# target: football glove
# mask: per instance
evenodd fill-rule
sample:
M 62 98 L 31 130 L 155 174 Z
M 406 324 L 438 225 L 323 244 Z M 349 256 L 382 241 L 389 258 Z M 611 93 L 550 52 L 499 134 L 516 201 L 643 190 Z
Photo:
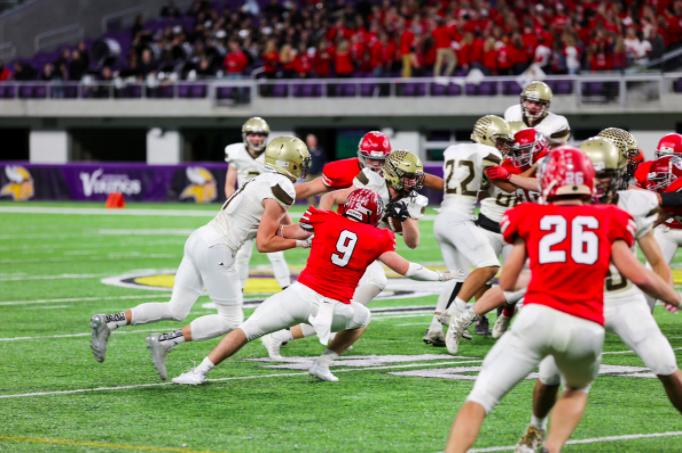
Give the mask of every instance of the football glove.
M 490 166 L 485 169 L 486 176 L 491 180 L 500 180 L 509 181 L 512 175 L 504 168 L 501 166 Z
M 398 201 L 391 201 L 386 207 L 385 214 L 388 217 L 396 218 L 399 222 L 403 222 L 411 217 L 410 216 L 407 205 Z
M 448 281 L 457 278 L 463 278 L 465 274 L 461 271 L 457 270 L 448 270 L 443 272 L 439 271 L 435 271 L 439 274 L 439 281 Z

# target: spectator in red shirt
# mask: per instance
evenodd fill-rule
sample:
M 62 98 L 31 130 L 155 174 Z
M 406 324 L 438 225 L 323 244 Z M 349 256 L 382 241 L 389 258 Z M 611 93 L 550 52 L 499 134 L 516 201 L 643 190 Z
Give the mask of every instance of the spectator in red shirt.
M 437 57 L 434 69 L 434 76 L 441 76 L 442 66 L 445 59 L 448 63 L 445 74 L 447 76 L 451 75 L 457 63 L 457 58 L 452 47 L 452 30 L 444 22 L 442 18 L 437 18 L 438 25 L 431 33 L 434 39 Z
M 513 71 L 514 63 L 512 59 L 512 45 L 509 41 L 508 36 L 503 38 L 504 45 L 498 49 L 497 54 L 497 71 L 498 75 L 506 76 L 513 75 Z
M 511 45 L 509 48 L 509 58 L 514 67 L 514 73 L 518 75 L 522 73 L 530 66 L 531 62 L 526 53 L 526 50 L 520 35 L 518 33 L 514 33 L 511 40 Z
M 0 82 L 9 81 L 12 77 L 12 73 L 6 68 L 1 60 L 0 61 Z
M 315 53 L 313 60 L 313 65 L 315 74 L 317 77 L 324 78 L 329 77 L 331 72 L 331 55 L 328 49 L 328 42 L 323 40 L 319 44 Z
M 487 75 L 497 74 L 497 51 L 495 47 L 496 42 L 494 37 L 491 36 L 486 39 L 484 49 L 482 62 L 482 66 L 481 70 Z
M 335 68 L 336 76 L 340 78 L 351 78 L 355 69 L 353 63 L 349 48 L 349 44 L 347 40 L 343 40 L 339 45 L 336 53 L 335 62 L 336 63 Z
M 281 49 L 279 57 L 282 68 L 282 77 L 286 79 L 293 78 L 295 74 L 294 65 L 294 54 L 292 50 L 292 46 L 289 44 L 284 44 Z
M 403 20 L 401 23 L 402 32 L 400 35 L 400 40 L 399 49 L 402 61 L 402 78 L 410 78 L 412 75 L 412 69 L 415 59 L 414 48 L 415 34 L 409 27 L 405 27 Z
M 300 78 L 309 78 L 312 68 L 312 60 L 310 56 L 307 51 L 305 43 L 301 43 L 298 48 L 297 54 L 296 54 L 294 62 L 294 68 L 296 72 Z
M 263 69 L 265 77 L 269 79 L 274 79 L 276 76 L 279 60 L 279 54 L 276 48 L 276 42 L 273 38 L 267 41 L 265 50 L 261 56 L 263 63 Z
M 612 60 L 611 56 L 607 50 L 605 45 L 603 42 L 599 44 L 592 44 L 590 49 L 594 49 L 590 58 L 590 69 L 592 72 L 599 71 L 610 71 L 612 68 Z
M 230 51 L 224 60 L 224 66 L 228 79 L 241 79 L 247 64 L 247 58 L 236 41 L 230 41 L 229 46 Z
M 618 37 L 615 44 L 613 52 L 612 65 L 612 70 L 618 70 L 623 71 L 627 66 L 627 57 L 625 45 L 623 37 Z

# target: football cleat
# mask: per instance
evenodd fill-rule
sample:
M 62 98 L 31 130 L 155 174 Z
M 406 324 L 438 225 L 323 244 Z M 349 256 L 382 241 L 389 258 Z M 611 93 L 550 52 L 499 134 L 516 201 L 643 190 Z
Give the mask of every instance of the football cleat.
M 422 341 L 426 344 L 430 344 L 436 347 L 445 347 L 445 336 L 442 330 L 432 330 L 428 329 L 425 334 Z
M 204 384 L 206 374 L 194 368 L 183 374 L 177 377 L 172 379 L 172 383 L 176 384 L 185 385 L 200 385 Z
M 445 312 L 439 315 L 438 314 L 438 319 L 441 324 L 447 327 L 449 325 L 451 317 L 451 313 Z M 473 339 L 473 335 L 471 335 L 467 330 L 461 337 L 467 340 L 471 340 Z
M 476 329 L 475 331 L 476 335 L 485 336 L 490 335 L 491 333 L 489 327 L 489 321 L 487 317 L 488 316 L 481 316 L 476 325 Z
M 535 428 L 532 424 L 529 424 L 526 432 L 521 440 L 515 445 L 514 453 L 538 453 L 541 448 L 545 438 L 545 430 Z
M 283 342 L 274 337 L 271 333 L 261 338 L 262 343 L 266 349 L 270 358 L 274 361 L 284 361 L 280 353 Z
M 333 382 L 338 381 L 338 378 L 331 373 L 328 367 L 323 367 L 316 362 L 314 362 L 310 369 L 309 367 L 308 373 L 312 376 L 324 381 Z
M 446 345 L 448 352 L 452 355 L 456 355 L 459 347 L 459 343 L 463 335 L 472 324 L 479 319 L 479 317 L 472 308 L 465 312 L 452 317 L 448 329 L 446 336 Z
M 505 316 L 503 311 L 501 311 L 497 318 L 493 328 L 492 335 L 492 339 L 499 339 L 508 329 L 511 321 L 511 317 Z
M 150 352 L 152 358 L 153 364 L 162 380 L 166 380 L 168 376 L 166 369 L 166 355 L 172 351 L 172 347 L 168 341 L 164 342 L 159 342 L 159 334 L 153 334 L 146 337 L 147 346 Z
M 97 314 L 91 318 L 90 325 L 92 330 L 91 345 L 91 349 L 95 359 L 99 362 L 104 362 L 109 337 L 111 332 L 105 320 L 105 315 Z

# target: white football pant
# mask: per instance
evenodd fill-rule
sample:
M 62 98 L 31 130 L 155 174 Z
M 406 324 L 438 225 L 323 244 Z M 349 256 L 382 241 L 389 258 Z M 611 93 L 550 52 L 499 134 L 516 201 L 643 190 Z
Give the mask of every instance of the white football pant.
M 643 294 L 639 293 L 636 297 L 632 297 L 626 300 L 616 302 L 605 299 L 604 310 L 606 332 L 616 333 L 629 348 L 635 352 L 652 372 L 658 376 L 668 376 L 673 374 L 677 368 L 675 353 L 666 337 L 662 333 L 650 312 Z M 547 357 L 540 365 L 540 380 L 547 385 L 558 385 L 560 381 L 559 372 L 552 357 Z
M 325 297 L 310 288 L 295 281 L 289 288 L 272 296 L 263 302 L 241 326 L 249 342 L 265 335 L 303 323 L 309 323 L 310 316 L 317 316 L 320 305 L 323 301 L 334 304 L 331 332 L 336 332 L 364 327 L 368 325 L 371 319 L 370 311 L 362 305 L 355 302 L 345 304 Z
M 520 311 L 513 329 L 501 337 L 485 357 L 481 371 L 467 400 L 481 404 L 488 415 L 499 402 L 517 383 L 526 378 L 545 357 L 552 356 L 560 371 L 564 387 L 587 391 L 598 373 L 605 329 L 597 323 L 573 316 L 543 305 L 529 304 Z
M 244 289 L 249 275 L 249 265 L 255 244 L 255 239 L 250 239 L 245 241 L 241 248 L 238 251 L 235 257 L 235 264 L 241 283 L 241 289 Z M 272 265 L 274 276 L 281 288 L 286 288 L 291 284 L 290 271 L 284 257 L 284 253 L 280 251 L 266 254 Z
M 218 314 L 201 317 L 191 322 L 192 341 L 199 341 L 218 337 L 236 328 L 243 322 L 242 297 L 239 279 L 233 263 L 233 254 L 227 246 L 219 244 L 209 248 L 204 239 L 204 229 L 211 227 L 205 226 L 191 233 L 185 244 L 184 255 L 176 274 L 171 299 L 168 303 L 150 303 L 140 305 L 132 309 L 132 325 L 146 324 L 166 320 L 183 321 L 205 287 L 210 297 L 217 307 Z
M 480 230 L 487 239 L 491 246 L 496 256 L 502 256 L 502 263 L 504 263 L 511 252 L 513 248 L 513 245 L 505 242 L 501 233 L 497 233 L 487 230 L 481 227 Z
M 361 278 L 354 293 L 353 300 L 354 301 L 366 306 L 387 287 L 387 278 L 381 262 L 377 260 L 370 264 Z

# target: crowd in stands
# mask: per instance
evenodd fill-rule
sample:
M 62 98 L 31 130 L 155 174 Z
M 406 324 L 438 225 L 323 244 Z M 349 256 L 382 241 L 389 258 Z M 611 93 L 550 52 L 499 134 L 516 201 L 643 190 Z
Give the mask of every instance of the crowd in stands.
M 486 75 L 519 75 L 533 64 L 548 74 L 574 74 L 584 72 L 617 71 L 661 57 L 666 50 L 679 46 L 682 35 L 682 0 L 377 0 L 307 0 L 229 1 L 225 3 L 196 0 L 188 11 L 180 11 L 171 0 L 160 12 L 160 20 L 171 20 L 164 28 L 153 29 L 139 17 L 130 29 L 131 44 L 118 62 L 91 63 L 86 42 L 80 42 L 76 48 L 63 50 L 56 61 L 34 68 L 22 61 L 15 61 L 11 68 L 5 68 L 0 61 L 0 80 L 80 80 L 87 74 L 104 81 L 116 78 L 147 80 L 151 77 L 166 80 L 192 80 L 216 77 L 235 79 L 255 76 L 286 79 L 315 77 L 394 76 L 401 77 L 464 75 L 474 68 Z

